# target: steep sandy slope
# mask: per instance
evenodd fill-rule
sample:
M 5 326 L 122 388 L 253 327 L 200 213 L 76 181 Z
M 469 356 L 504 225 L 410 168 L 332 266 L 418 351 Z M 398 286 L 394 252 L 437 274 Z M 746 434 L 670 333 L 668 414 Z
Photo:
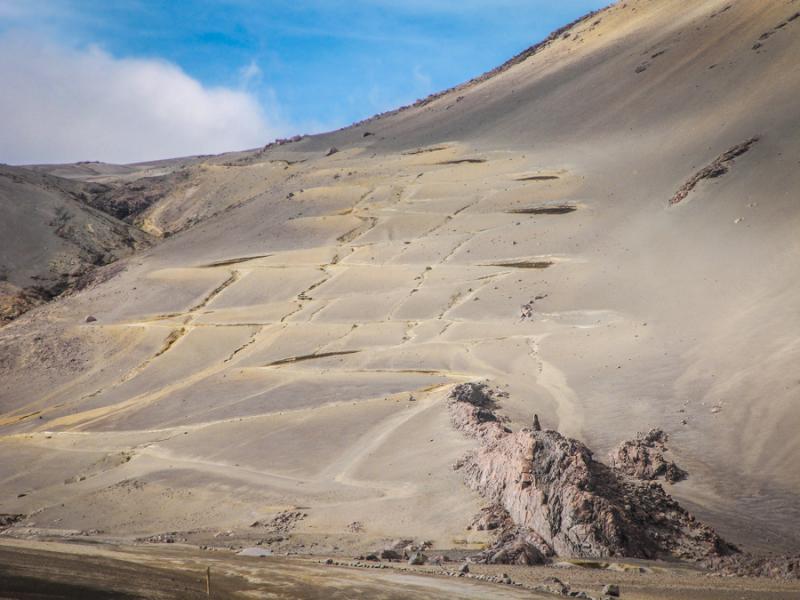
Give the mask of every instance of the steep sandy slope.
M 795 371 L 800 353 L 800 215 L 796 190 L 800 189 L 800 70 L 800 6 L 797 2 L 628 0 L 581 22 L 526 59 L 491 77 L 421 104 L 341 131 L 238 156 L 208 159 L 194 171 L 170 210 L 200 205 L 207 219 L 125 263 L 125 271 L 102 285 L 32 313 L 0 331 L 3 389 L 0 393 L 2 512 L 28 514 L 27 530 L 98 530 L 131 537 L 178 530 L 187 539 L 263 540 L 274 547 L 342 548 L 400 536 L 433 540 L 438 547 L 476 548 L 487 541 L 486 532 L 465 529 L 485 501 L 466 487 L 451 466 L 476 444 L 451 427 L 445 400 L 452 384 L 486 379 L 509 392 L 500 410 L 516 430 L 538 413 L 544 423 L 602 453 L 638 432 L 658 427 L 670 434 L 670 446 L 690 478 L 667 489 L 727 538 L 748 548 L 797 549 L 800 482 L 800 382 Z M 185 191 L 203 179 L 226 183 L 214 197 Z M 90 312 L 98 322 L 78 322 Z

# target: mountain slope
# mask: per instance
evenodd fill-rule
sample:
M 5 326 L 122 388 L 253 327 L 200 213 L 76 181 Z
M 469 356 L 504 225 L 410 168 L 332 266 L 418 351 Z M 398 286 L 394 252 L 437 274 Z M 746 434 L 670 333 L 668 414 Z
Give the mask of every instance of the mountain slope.
M 223 193 L 198 197 L 208 218 L 127 262 L 126 271 L 100 286 L 37 310 L 0 331 L 4 388 L 0 395 L 0 447 L 9 459 L 0 474 L 4 512 L 25 513 L 42 530 L 96 529 L 134 537 L 174 530 L 197 542 L 229 530 L 237 543 L 271 538 L 273 548 L 360 548 L 399 536 L 433 540 L 439 548 L 473 549 L 488 541 L 488 532 L 464 529 L 486 501 L 466 487 L 451 466 L 476 444 L 451 427 L 445 399 L 452 384 L 485 379 L 508 393 L 499 411 L 516 431 L 538 413 L 544 425 L 581 440 L 601 455 L 636 432 L 658 427 L 669 432 L 672 452 L 691 476 L 667 489 L 728 539 L 749 549 L 798 549 L 800 410 L 795 367 L 800 357 L 800 265 L 799 75 L 800 25 L 797 2 L 628 0 L 590 17 L 508 69 L 404 110 L 339 131 L 232 157 L 209 158 L 196 168 L 225 175 Z M 79 366 L 59 360 L 65 346 Z M 194 206 L 184 194 L 174 206 Z M 89 312 L 98 322 L 79 322 Z
M 86 185 L 19 168 L 3 166 L 0 170 L 0 208 L 4 216 L 0 228 L 2 247 L 0 294 L 0 317 L 3 321 L 16 317 L 27 309 L 73 288 L 88 277 L 94 267 L 102 266 L 150 245 L 150 239 L 146 234 L 87 205 Z

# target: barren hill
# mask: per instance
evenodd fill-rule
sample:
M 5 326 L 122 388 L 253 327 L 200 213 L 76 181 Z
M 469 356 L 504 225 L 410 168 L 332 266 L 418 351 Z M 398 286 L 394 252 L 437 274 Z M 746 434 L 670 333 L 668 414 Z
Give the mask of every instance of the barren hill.
M 0 259 L 0 322 L 4 322 L 39 304 L 75 287 L 88 284 L 95 266 L 102 266 L 150 245 L 150 236 L 90 206 L 87 202 L 92 186 L 17 167 L 0 166 L 0 208 L 4 217 L 0 223 L 0 239 L 2 243 L 2 255 Z
M 669 435 L 671 452 L 690 477 L 664 488 L 724 538 L 747 549 L 795 551 L 800 547 L 800 386 L 796 366 L 800 361 L 800 161 L 800 3 L 790 0 L 626 0 L 583 20 L 496 72 L 402 110 L 332 133 L 234 155 L 204 158 L 136 182 L 162 191 L 134 221 L 148 231 L 172 236 L 118 264 L 117 275 L 89 289 L 33 311 L 0 330 L 1 512 L 27 515 L 14 526 L 17 535 L 85 532 L 131 539 L 165 535 L 202 543 L 256 543 L 280 550 L 368 549 L 396 538 L 430 540 L 435 547 L 475 551 L 490 541 L 490 532 L 468 527 L 487 502 L 451 467 L 478 444 L 452 426 L 447 399 L 454 384 L 484 381 L 505 392 L 497 412 L 514 432 L 528 426 L 537 412 L 544 426 L 582 441 L 601 458 L 621 441 L 657 426 Z

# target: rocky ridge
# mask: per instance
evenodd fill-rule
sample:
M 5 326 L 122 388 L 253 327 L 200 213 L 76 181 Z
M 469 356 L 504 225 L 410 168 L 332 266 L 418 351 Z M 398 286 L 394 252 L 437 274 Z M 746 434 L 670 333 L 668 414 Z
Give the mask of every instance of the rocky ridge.
M 674 558 L 700 560 L 737 553 L 738 549 L 725 541 L 711 528 L 699 522 L 654 481 L 643 481 L 595 460 L 590 450 L 581 442 L 568 438 L 553 430 L 524 429 L 514 432 L 502 424 L 495 413 L 496 403 L 493 392 L 485 384 L 467 383 L 456 386 L 450 395 L 451 420 L 456 429 L 478 440 L 481 444 L 454 466 L 464 474 L 465 482 L 510 517 L 502 521 L 497 543 L 480 558 L 490 562 L 504 561 L 531 564 L 555 555 L 594 558 L 621 556 L 649 559 Z

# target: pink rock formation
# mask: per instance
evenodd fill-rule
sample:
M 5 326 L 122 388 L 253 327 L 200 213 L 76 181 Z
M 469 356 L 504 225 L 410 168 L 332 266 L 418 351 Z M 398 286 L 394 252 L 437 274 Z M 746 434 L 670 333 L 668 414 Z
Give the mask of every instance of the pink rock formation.
M 720 556 L 739 551 L 719 537 L 711 528 L 700 523 L 665 492 L 659 483 L 637 480 L 594 460 L 591 451 L 582 443 L 551 430 L 537 431 L 525 429 L 514 433 L 500 423 L 494 412 L 495 405 L 491 391 L 485 385 L 469 383 L 456 386 L 452 392 L 450 406 L 452 422 L 457 429 L 480 441 L 480 446 L 457 463 L 456 468 L 463 472 L 467 484 L 491 502 L 505 508 L 524 542 L 534 545 L 542 556 L 556 555 L 590 557 L 626 556 L 653 559 L 671 557 L 697 560 L 713 556 Z

